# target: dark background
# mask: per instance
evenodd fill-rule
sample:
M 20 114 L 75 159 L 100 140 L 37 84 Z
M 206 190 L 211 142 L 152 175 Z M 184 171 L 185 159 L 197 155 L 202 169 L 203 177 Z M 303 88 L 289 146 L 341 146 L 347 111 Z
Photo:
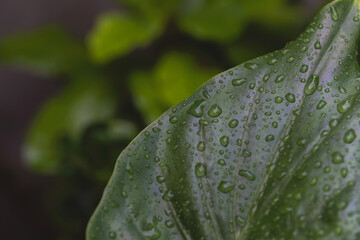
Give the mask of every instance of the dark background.
M 82 214 L 83 221 L 74 223 L 77 229 L 73 231 L 72 235 L 60 234 L 70 226 L 63 227 L 61 221 L 54 220 L 54 210 L 47 193 L 56 191 L 59 181 L 64 181 L 63 177 L 51 174 L 39 174 L 30 170 L 25 166 L 22 152 L 24 139 L 32 120 L 41 109 L 42 105 L 59 92 L 63 85 L 62 77 L 37 74 L 11 66 L 0 65 L 0 217 L 0 233 L 1 239 L 78 239 L 84 231 L 84 225 L 93 210 L 93 203 L 89 204 L 90 208 Z M 97 17 L 101 13 L 111 10 L 120 10 L 122 6 L 111 1 L 100 0 L 0 0 L 0 38 L 16 33 L 30 30 L 34 28 L 52 23 L 60 24 L 70 31 L 76 38 L 83 40 L 92 28 Z M 267 38 L 272 34 L 267 31 L 262 31 L 261 27 L 250 25 L 238 39 L 244 40 L 259 36 L 270 43 L 261 51 L 272 51 L 281 47 L 288 41 L 294 39 L 298 33 L 290 32 L 279 38 Z M 295 0 L 288 3 L 301 6 L 302 16 L 299 20 L 299 31 L 303 30 L 309 20 L 325 1 L 317 0 Z M 176 45 L 177 36 L 181 36 L 191 44 L 198 45 L 203 43 L 185 36 L 169 33 L 170 37 L 163 37 L 158 41 Z M 147 125 L 145 120 L 137 120 L 139 129 Z M 233 65 L 229 62 L 218 66 L 222 70 Z M 96 192 L 93 202 L 97 202 L 101 195 Z M 204 47 L 212 47 L 214 43 L 204 42 Z M 158 46 L 156 43 L 148 47 L 157 50 Z M 121 60 L 112 64 L 121 64 Z M 139 113 L 130 113 L 137 117 Z M 132 112 L 137 110 L 123 110 Z M 99 185 L 104 186 L 104 182 Z

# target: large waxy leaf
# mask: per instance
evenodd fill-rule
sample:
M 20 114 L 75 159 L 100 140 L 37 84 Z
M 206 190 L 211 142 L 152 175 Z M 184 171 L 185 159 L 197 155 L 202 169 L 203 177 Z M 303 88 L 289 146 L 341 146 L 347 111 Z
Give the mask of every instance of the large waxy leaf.
M 270 239 L 348 239 L 359 239 L 360 195 L 359 173 L 360 155 L 360 74 L 357 59 L 359 32 L 359 0 L 345 0 L 335 2 L 324 8 L 301 36 L 281 50 L 238 66 L 213 78 L 187 99 L 168 111 L 141 133 L 119 157 L 114 172 L 101 201 L 89 223 L 87 234 L 88 239 L 243 239 L 251 240 Z

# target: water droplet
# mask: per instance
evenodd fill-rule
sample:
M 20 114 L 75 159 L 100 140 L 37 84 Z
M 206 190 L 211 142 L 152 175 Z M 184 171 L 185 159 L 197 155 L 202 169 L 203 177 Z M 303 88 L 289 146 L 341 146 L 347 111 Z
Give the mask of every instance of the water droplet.
M 219 159 L 217 163 L 222 166 L 225 166 L 226 164 L 226 162 L 222 159 L 220 159 L 220 161 Z
M 320 100 L 317 106 L 318 111 L 319 110 L 323 108 L 323 106 L 324 108 L 327 103 L 326 101 L 322 100 Z
M 187 113 L 188 113 L 194 116 L 195 117 L 199 118 L 202 117 L 203 113 L 203 110 L 204 106 L 200 104 L 202 104 L 205 100 L 204 99 L 200 99 L 200 100 L 195 101 L 192 106 L 188 109 Z
M 269 74 L 266 74 L 265 76 L 264 74 L 263 81 L 266 82 L 270 79 L 270 75 Z
M 235 86 L 240 86 L 244 84 L 247 80 L 244 78 L 239 78 L 237 79 L 233 79 L 232 81 L 232 85 Z
M 170 228 L 174 227 L 174 223 L 170 220 L 166 220 L 165 222 L 165 226 L 168 228 Z
M 232 128 L 234 128 L 238 126 L 239 122 L 237 119 L 232 119 L 229 123 L 229 127 Z
M 320 41 L 316 41 L 315 46 L 314 44 L 315 49 L 321 49 L 322 47 Z
M 346 168 L 342 168 L 341 171 L 341 176 L 344 178 L 346 178 L 348 174 L 348 169 Z
M 339 164 L 344 162 L 344 157 L 338 152 L 334 152 L 332 155 L 332 162 L 335 164 Z
M 163 194 L 163 199 L 166 200 L 170 200 L 174 198 L 174 196 L 172 192 L 170 191 L 172 190 L 166 190 L 164 196 Z
M 344 100 L 339 103 L 338 102 L 337 108 L 338 112 L 343 113 L 347 112 L 348 111 L 349 111 L 352 106 L 354 98 L 354 96 L 350 96 L 349 98 Z
M 279 96 L 275 97 L 275 102 L 278 103 L 282 103 L 283 101 L 283 97 Z
M 228 193 L 232 191 L 234 189 L 235 185 L 235 184 L 227 182 L 228 181 L 221 181 L 218 187 L 218 190 L 224 193 Z
M 216 104 L 215 104 L 211 106 L 208 112 L 208 115 L 211 117 L 217 117 L 221 115 L 222 111 L 222 109 Z
M 109 238 L 111 239 L 115 239 L 116 237 L 116 233 L 114 231 L 110 231 L 108 234 Z
M 295 102 L 295 95 L 291 93 L 287 93 L 285 97 L 288 102 L 293 103 Z
M 165 180 L 165 177 L 161 176 L 157 176 L 156 178 L 157 182 L 161 184 L 161 183 L 165 182 L 166 178 Z
M 241 226 L 245 226 L 245 220 L 239 216 L 236 216 L 235 218 L 235 222 Z
M 197 177 L 202 177 L 206 175 L 206 169 L 204 165 L 205 164 L 199 163 L 197 163 L 195 167 L 195 173 Z
M 283 81 L 285 78 L 286 77 L 282 74 L 276 77 L 278 78 L 275 79 L 275 83 L 279 83 Z
M 308 66 L 306 65 L 302 65 L 301 69 L 300 67 L 300 72 L 304 73 L 308 71 Z
M 255 70 L 258 66 L 258 64 L 249 62 L 247 63 L 246 64 L 245 62 L 244 67 L 250 70 Z
M 347 92 L 345 88 L 341 86 L 337 89 L 339 89 L 339 92 L 345 94 Z
M 273 58 L 274 59 L 270 59 L 268 62 L 269 65 L 273 65 L 277 63 L 279 61 L 277 59 Z
M 359 17 L 355 16 L 353 19 L 354 22 L 358 22 L 359 21 Z
M 316 90 L 319 84 L 319 76 L 315 75 L 311 75 L 307 81 L 304 89 L 304 93 L 308 95 L 309 95 L 313 94 Z
M 295 58 L 293 57 L 289 57 L 287 60 L 288 63 L 291 63 L 295 61 Z
M 205 146 L 204 141 L 203 143 L 202 141 L 198 143 L 197 148 L 199 151 L 204 151 L 205 150 Z
M 199 124 L 204 126 L 208 126 L 209 124 L 210 123 L 206 120 L 199 120 Z
M 344 142 L 347 143 L 352 143 L 356 138 L 356 134 L 354 130 L 352 129 L 351 129 L 347 131 L 344 136 Z
M 330 9 L 331 16 L 334 21 L 338 21 L 339 17 L 337 10 L 335 7 L 336 6 L 331 6 Z
M 339 122 L 337 119 L 333 119 L 329 121 L 329 124 L 330 128 L 333 128 L 337 126 Z
M 223 136 L 220 138 L 220 142 L 222 146 L 227 147 L 229 143 L 229 137 L 227 136 Z
M 267 135 L 265 138 L 265 141 L 268 142 L 275 140 L 274 139 L 274 135 L 270 134 L 271 135 Z
M 245 157 L 250 157 L 252 154 L 252 152 L 248 151 L 250 150 L 245 149 L 242 151 L 242 155 Z
M 256 178 L 254 174 L 248 170 L 239 170 L 238 174 L 243 177 L 244 177 L 250 181 L 254 181 Z
M 156 127 L 152 128 L 152 131 L 155 133 L 157 133 L 161 131 L 161 129 Z
M 178 118 L 176 116 L 172 116 L 171 118 L 170 116 L 169 122 L 172 124 L 174 124 L 178 122 Z
M 121 194 L 123 198 L 127 198 L 128 197 L 128 193 L 124 191 L 121 193 Z

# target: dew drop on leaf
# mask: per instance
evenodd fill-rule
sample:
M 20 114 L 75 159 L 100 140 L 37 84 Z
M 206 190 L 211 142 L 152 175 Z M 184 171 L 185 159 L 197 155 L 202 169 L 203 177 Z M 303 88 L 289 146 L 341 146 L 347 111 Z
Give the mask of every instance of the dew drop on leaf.
M 308 65 L 302 65 L 301 69 L 300 67 L 300 72 L 304 73 L 308 71 Z
M 239 216 L 236 216 L 235 218 L 235 222 L 241 226 L 244 226 L 245 224 L 245 220 Z
M 166 190 L 164 196 L 163 194 L 163 199 L 166 200 L 170 200 L 174 198 L 174 196 L 172 192 L 170 191 L 172 190 Z
M 265 141 L 268 142 L 275 140 L 274 139 L 274 135 L 270 134 L 271 135 L 268 135 L 265 137 Z
M 220 142 L 222 146 L 227 147 L 229 143 L 229 137 L 227 136 L 223 136 L 220 138 Z
M 356 138 L 356 134 L 354 130 L 352 129 L 351 129 L 347 131 L 344 136 L 344 142 L 350 144 L 348 143 L 352 143 Z
M 222 111 L 222 109 L 216 104 L 215 104 L 211 106 L 208 112 L 208 115 L 211 117 L 217 117 L 221 115 Z
M 317 106 L 318 111 L 319 110 L 323 108 L 323 106 L 324 108 L 327 103 L 326 101 L 322 100 L 320 100 Z
M 304 89 L 304 93 L 308 95 L 309 95 L 313 94 L 316 90 L 319 84 L 319 76 L 315 75 L 311 75 L 307 81 Z
M 204 126 L 208 126 L 209 125 L 209 121 L 205 120 L 199 120 L 199 124 Z
M 291 103 L 294 103 L 295 101 L 295 95 L 291 93 L 287 93 L 285 96 L 286 100 Z
M 233 79 L 232 81 L 232 85 L 235 86 L 240 86 L 244 84 L 247 80 L 244 78 L 239 78 L 237 79 Z
M 232 191 L 234 189 L 235 185 L 235 184 L 227 182 L 228 181 L 221 181 L 218 187 L 218 190 L 224 193 L 228 193 Z
M 199 151 L 204 151 L 205 150 L 205 146 L 204 141 L 203 143 L 202 141 L 198 143 L 197 148 Z
M 169 120 L 170 123 L 174 124 L 178 122 L 178 118 L 176 116 L 172 116 Z
M 237 119 L 234 119 L 229 122 L 229 126 L 230 128 L 234 128 L 238 126 L 239 122 Z
M 168 228 L 170 228 L 174 227 L 174 223 L 170 220 L 166 220 L 165 222 L 165 226 Z
M 330 9 L 331 16 L 334 21 L 338 21 L 339 17 L 337 10 L 334 6 L 331 6 Z
M 337 108 L 338 112 L 342 113 L 346 113 L 351 107 L 353 103 L 354 96 L 350 96 L 349 98 L 344 100 L 339 103 L 338 102 Z
M 282 103 L 283 101 L 283 97 L 279 96 L 275 97 L 275 102 L 278 103 Z
M 249 62 L 248 62 L 244 64 L 244 67 L 250 70 L 255 70 L 258 66 L 258 64 Z
M 204 165 L 205 164 L 199 163 L 197 163 L 195 167 L 195 173 L 197 177 L 202 177 L 206 175 L 206 169 Z
M 279 83 L 282 82 L 285 78 L 285 76 L 281 74 L 282 75 L 277 76 L 275 80 L 275 83 Z
M 332 162 L 335 164 L 339 164 L 344 162 L 344 157 L 338 152 L 334 152 L 332 155 Z
M 114 231 L 110 231 L 108 234 L 109 238 L 111 239 L 115 239 L 116 237 L 116 233 Z
M 239 170 L 238 174 L 243 177 L 244 177 L 250 181 L 254 181 L 256 179 L 255 175 L 248 170 Z
M 157 176 L 156 179 L 158 183 L 162 183 L 165 182 L 166 178 L 165 180 L 165 177 L 161 176 Z
M 315 46 L 314 44 L 315 49 L 321 49 L 322 47 L 320 41 L 316 41 Z
M 192 106 L 188 109 L 187 113 L 188 113 L 194 116 L 195 117 L 199 118 L 202 117 L 203 113 L 203 110 L 204 106 L 200 104 L 202 104 L 205 100 L 204 99 L 200 99 L 200 100 L 195 101 Z

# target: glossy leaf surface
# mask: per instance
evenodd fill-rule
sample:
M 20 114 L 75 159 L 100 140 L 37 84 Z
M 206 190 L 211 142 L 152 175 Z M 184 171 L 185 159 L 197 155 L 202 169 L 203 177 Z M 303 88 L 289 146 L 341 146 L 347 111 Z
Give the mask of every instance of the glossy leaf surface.
M 146 129 L 122 152 L 100 203 L 89 223 L 87 231 L 87 239 L 235 239 L 243 240 L 294 239 L 298 240 L 325 239 L 356 239 L 360 237 L 359 219 L 360 215 L 360 186 L 359 182 L 360 144 L 360 73 L 357 59 L 359 34 L 359 0 L 345 0 L 334 2 L 323 9 L 300 37 L 283 49 L 243 64 L 214 77 L 187 99 L 168 111 Z

